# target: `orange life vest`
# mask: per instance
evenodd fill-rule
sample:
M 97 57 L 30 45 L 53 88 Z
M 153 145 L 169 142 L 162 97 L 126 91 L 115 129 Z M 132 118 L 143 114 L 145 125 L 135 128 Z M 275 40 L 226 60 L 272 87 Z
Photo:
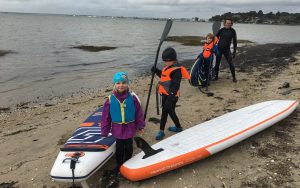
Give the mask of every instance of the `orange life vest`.
M 188 80 L 190 79 L 190 75 L 186 69 L 185 67 L 181 66 L 179 67 L 170 67 L 172 68 L 164 67 L 162 70 L 162 71 L 159 84 L 158 87 L 158 91 L 160 94 L 169 95 L 169 91 L 171 82 L 171 78 L 170 76 L 173 71 L 179 69 L 181 69 L 181 73 L 183 78 Z M 176 94 L 176 96 L 179 96 L 179 90 Z
M 204 58 L 208 58 L 212 55 L 213 51 L 213 48 L 216 43 L 217 45 L 218 39 L 218 37 L 214 37 L 213 41 L 210 43 L 205 43 L 203 47 L 203 56 Z

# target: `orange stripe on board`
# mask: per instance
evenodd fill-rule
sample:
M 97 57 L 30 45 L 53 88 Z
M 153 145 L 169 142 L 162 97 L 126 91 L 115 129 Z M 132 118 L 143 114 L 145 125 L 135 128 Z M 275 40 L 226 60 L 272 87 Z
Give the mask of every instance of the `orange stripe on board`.
M 132 181 L 137 181 L 149 178 L 163 173 L 180 167 L 186 165 L 204 158 L 212 154 L 206 149 L 209 147 L 216 145 L 229 139 L 233 137 L 243 133 L 260 125 L 278 116 L 292 108 L 292 107 L 299 102 L 296 101 L 293 103 L 288 107 L 284 110 L 248 128 L 219 141 L 213 143 L 209 145 L 190 152 L 170 159 L 163 161 L 144 167 L 135 169 L 131 169 L 126 167 L 123 165 L 121 166 L 120 170 L 123 176 Z
M 120 170 L 123 176 L 132 181 L 137 181 L 145 179 L 154 176 L 158 175 L 171 170 L 176 169 L 204 158 L 210 155 L 212 155 L 205 149 L 202 148 L 176 157 L 148 166 L 143 168 L 133 169 L 128 168 L 123 165 L 121 166 Z
M 94 125 L 94 122 L 86 122 L 88 123 L 84 123 L 80 124 L 80 127 L 90 127 Z
M 207 148 L 208 148 L 218 144 L 226 141 L 238 135 L 240 135 L 245 132 L 254 128 L 272 119 L 282 114 L 287 111 L 291 108 L 296 104 L 299 102 L 296 101 L 289 106 L 289 107 L 282 111 L 262 121 L 250 127 L 232 135 L 221 140 L 213 143 L 207 146 L 204 147 Z

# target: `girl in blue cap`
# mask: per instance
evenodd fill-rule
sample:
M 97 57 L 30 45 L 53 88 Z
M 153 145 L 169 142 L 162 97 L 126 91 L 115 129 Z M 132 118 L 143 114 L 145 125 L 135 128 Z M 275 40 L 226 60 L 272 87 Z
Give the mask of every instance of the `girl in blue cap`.
M 113 80 L 114 88 L 112 93 L 105 102 L 102 114 L 101 127 L 101 136 L 107 137 L 110 131 L 116 139 L 116 159 L 117 165 L 114 172 L 119 172 L 121 165 L 126 161 L 132 157 L 133 149 L 133 138 L 138 130 L 142 135 L 144 130 L 145 125 L 144 116 L 138 97 L 134 93 L 129 91 L 129 81 L 127 73 L 123 72 L 118 72 L 114 75 Z

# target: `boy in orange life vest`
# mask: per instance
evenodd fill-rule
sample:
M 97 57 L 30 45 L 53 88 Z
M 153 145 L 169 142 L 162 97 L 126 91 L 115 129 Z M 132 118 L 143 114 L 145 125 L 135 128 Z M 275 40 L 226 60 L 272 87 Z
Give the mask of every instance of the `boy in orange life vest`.
M 206 41 L 203 47 L 203 50 L 197 58 L 200 58 L 200 61 L 198 62 L 205 62 L 203 63 L 204 67 L 204 71 L 206 79 L 206 80 L 202 85 L 202 87 L 206 87 L 208 83 L 210 67 L 213 60 L 213 53 L 216 53 L 217 56 L 218 52 L 218 49 L 216 44 L 218 43 L 218 38 L 216 37 L 211 33 L 209 33 L 206 37 Z
M 165 49 L 162 54 L 162 58 L 165 64 L 164 69 L 160 70 L 155 67 L 152 67 L 151 71 L 160 77 L 159 87 L 158 90 L 162 97 L 162 112 L 160 124 L 160 130 L 156 136 L 156 140 L 162 140 L 165 135 L 164 131 L 167 120 L 169 114 L 176 126 L 169 127 L 168 130 L 174 132 L 181 132 L 182 128 L 178 118 L 175 112 L 176 102 L 177 104 L 179 94 L 179 90 L 182 77 L 186 79 L 190 78 L 188 71 L 183 67 L 177 65 L 177 55 L 175 49 L 168 47 L 170 48 Z
M 123 72 L 118 72 L 114 75 L 113 80 L 114 88 L 113 92 L 105 103 L 103 108 L 101 124 L 101 135 L 105 137 L 111 132 L 113 137 L 115 137 L 116 141 L 116 159 L 117 165 L 115 169 L 114 169 L 117 174 L 121 165 L 126 161 L 132 157 L 133 149 L 133 138 L 138 130 L 142 134 L 145 126 L 144 116 L 138 97 L 134 93 L 129 91 L 129 86 L 128 88 L 129 81 L 127 73 Z

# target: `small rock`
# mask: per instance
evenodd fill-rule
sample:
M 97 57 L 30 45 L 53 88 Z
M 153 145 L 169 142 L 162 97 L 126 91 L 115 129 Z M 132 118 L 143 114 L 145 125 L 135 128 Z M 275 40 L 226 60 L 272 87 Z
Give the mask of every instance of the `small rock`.
M 280 89 L 283 88 L 289 88 L 290 86 L 289 82 L 284 82 L 282 86 L 281 85 Z
M 0 107 L 0 112 L 5 112 L 10 110 L 10 108 L 8 107 Z
M 47 107 L 54 106 L 54 104 L 49 103 L 45 103 L 44 106 Z
M 226 102 L 231 103 L 236 103 L 236 100 L 232 99 L 230 99 Z
M 106 89 L 105 92 L 111 92 L 113 90 L 111 89 Z

